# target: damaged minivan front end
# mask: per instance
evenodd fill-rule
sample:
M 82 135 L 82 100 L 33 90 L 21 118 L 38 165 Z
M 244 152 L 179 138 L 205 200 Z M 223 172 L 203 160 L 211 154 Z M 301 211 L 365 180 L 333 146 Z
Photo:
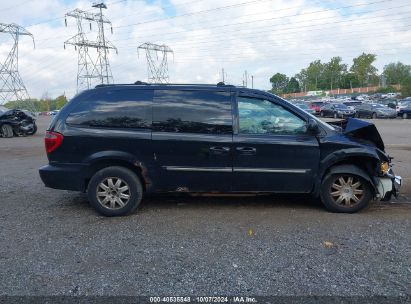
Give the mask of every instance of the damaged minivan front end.
M 341 149 L 334 152 L 341 157 L 353 157 L 358 155 L 358 159 L 361 163 L 361 156 L 363 156 L 363 161 L 362 165 L 365 169 L 370 181 L 373 185 L 376 199 L 387 201 L 393 196 L 397 197 L 402 183 L 401 177 L 394 174 L 392 167 L 392 159 L 385 151 L 384 143 L 375 125 L 366 121 L 353 118 L 349 118 L 341 121 L 329 122 L 340 135 L 336 138 L 344 138 L 345 145 L 350 146 L 346 149 Z M 327 136 L 324 141 L 324 145 L 334 137 Z M 345 154 L 344 156 L 340 154 Z

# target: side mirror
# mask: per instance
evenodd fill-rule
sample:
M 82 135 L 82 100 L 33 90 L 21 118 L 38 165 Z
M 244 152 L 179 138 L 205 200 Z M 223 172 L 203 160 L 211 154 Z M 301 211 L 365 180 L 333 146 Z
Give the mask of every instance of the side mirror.
M 318 134 L 320 130 L 319 131 L 319 127 L 317 121 L 314 119 L 310 118 L 307 125 L 307 131 L 314 134 Z

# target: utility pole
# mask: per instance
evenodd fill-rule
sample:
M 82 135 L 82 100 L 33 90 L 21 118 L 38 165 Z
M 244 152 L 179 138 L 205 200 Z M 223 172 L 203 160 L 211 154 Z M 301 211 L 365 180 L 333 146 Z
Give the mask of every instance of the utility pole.
M 225 72 L 223 67 L 222 70 L 222 82 L 225 83 Z
M 4 62 L 0 64 L 0 104 L 12 101 L 16 101 L 20 103 L 16 107 L 34 111 L 36 110 L 34 104 L 30 99 L 29 95 L 20 75 L 18 69 L 18 45 L 20 36 L 29 36 L 32 38 L 34 46 L 34 39 L 32 34 L 22 27 L 14 23 L 8 24 L 0 23 L 0 33 L 7 33 L 11 35 L 14 41 L 13 45 Z
M 159 45 L 147 42 L 148 43 L 141 44 L 137 49 L 137 53 L 140 50 L 144 50 L 146 57 L 147 63 L 148 77 L 148 82 L 153 83 L 169 83 L 168 57 L 168 54 L 174 54 L 172 49 L 166 45 Z M 160 53 L 160 59 L 158 54 Z
M 244 74 L 243 78 L 244 76 L 243 87 L 244 85 L 247 89 L 248 85 L 248 75 L 247 70 L 245 70 Z
M 92 13 L 76 9 L 66 14 L 66 27 L 67 25 L 67 17 L 71 17 L 75 18 L 77 22 L 78 32 L 76 35 L 64 42 L 64 48 L 68 45 L 73 45 L 78 52 L 77 92 L 85 89 L 89 89 L 98 84 L 109 84 L 114 82 L 108 58 L 108 53 L 110 49 L 117 51 L 117 48 L 110 42 L 106 40 L 104 29 L 104 24 L 109 24 L 111 27 L 111 22 L 102 14 L 102 9 L 108 9 L 104 2 L 91 6 L 95 8 L 99 8 L 99 13 Z M 98 27 L 97 41 L 88 40 L 83 29 L 83 25 L 84 21 L 88 21 L 90 25 L 90 31 L 92 28 L 92 23 L 96 23 Z M 97 57 L 93 56 L 88 52 L 89 48 L 96 49 L 97 51 Z
M 252 87 L 253 90 L 254 88 L 254 75 L 251 75 Z

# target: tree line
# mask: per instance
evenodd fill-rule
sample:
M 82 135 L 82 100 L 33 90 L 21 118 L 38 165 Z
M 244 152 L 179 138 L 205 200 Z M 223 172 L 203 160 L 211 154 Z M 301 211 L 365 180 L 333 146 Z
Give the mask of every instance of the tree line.
M 368 54 L 364 53 L 354 59 L 350 67 L 344 63 L 341 57 L 332 57 L 329 62 L 321 62 L 321 60 L 316 60 L 312 62 L 298 73 L 290 78 L 286 74 L 278 73 L 274 74 L 270 79 L 272 87 L 271 91 L 276 94 L 298 93 L 304 91 L 331 90 L 339 88 L 344 89 L 381 85 L 385 86 L 396 85 L 400 84 L 403 88 L 403 95 L 411 96 L 411 66 L 400 62 L 390 63 L 384 67 L 382 74 L 378 74 L 378 69 L 373 65 L 377 57 L 375 54 Z
M 60 110 L 68 101 L 65 95 L 61 95 L 54 99 L 50 98 L 46 95 L 44 96 L 40 99 L 31 99 L 30 101 L 38 112 L 47 112 L 56 110 Z M 27 103 L 26 101 L 10 101 L 6 103 L 5 102 L 4 106 L 10 109 L 26 109 Z

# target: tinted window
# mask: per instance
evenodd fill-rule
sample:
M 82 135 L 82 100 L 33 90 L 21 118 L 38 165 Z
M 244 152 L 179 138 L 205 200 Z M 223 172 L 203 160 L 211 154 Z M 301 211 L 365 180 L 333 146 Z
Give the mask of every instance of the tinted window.
M 159 90 L 155 92 L 153 116 L 153 128 L 157 131 L 214 134 L 228 134 L 232 133 L 232 122 L 231 101 L 229 93 L 225 92 L 163 90 Z
M 99 92 L 86 100 L 81 100 L 69 115 L 66 121 L 68 124 L 98 127 L 127 128 L 141 128 L 146 129 L 151 127 L 152 105 L 153 90 L 115 90 Z
M 292 134 L 301 134 L 306 133 L 306 122 L 281 106 L 266 100 L 253 98 L 237 97 L 239 114 L 239 125 L 240 133 L 247 134 L 279 134 L 283 135 Z

